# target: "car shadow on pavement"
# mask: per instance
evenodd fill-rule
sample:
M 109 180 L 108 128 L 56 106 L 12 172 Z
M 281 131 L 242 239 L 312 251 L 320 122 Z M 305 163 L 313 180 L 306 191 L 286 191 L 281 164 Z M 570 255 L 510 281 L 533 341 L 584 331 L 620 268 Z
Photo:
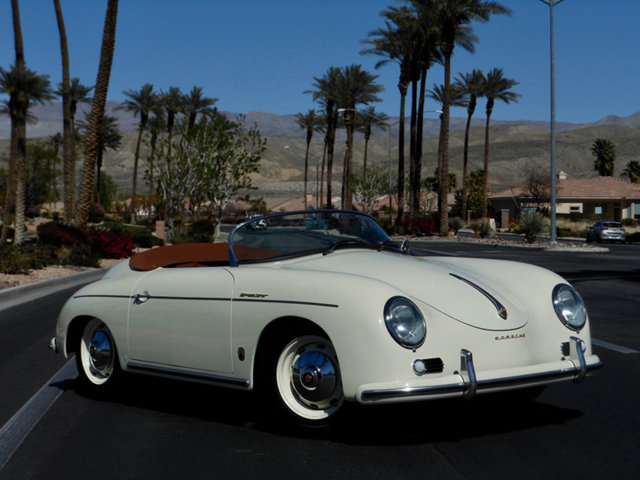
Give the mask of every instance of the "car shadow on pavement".
M 482 395 L 471 401 L 453 399 L 386 405 L 366 406 L 348 403 L 344 407 L 338 419 L 328 427 L 312 428 L 297 427 L 278 420 L 276 416 L 262 408 L 257 395 L 253 392 L 226 389 L 199 384 L 137 375 L 124 375 L 118 389 L 104 396 L 96 397 L 82 390 L 78 381 L 71 382 L 68 389 L 93 400 L 113 403 L 125 406 L 198 419 L 205 421 L 255 430 L 267 434 L 287 437 L 320 439 L 352 445 L 405 445 L 460 440 L 566 423 L 582 416 L 582 411 L 557 406 L 539 401 L 515 401 L 509 396 Z

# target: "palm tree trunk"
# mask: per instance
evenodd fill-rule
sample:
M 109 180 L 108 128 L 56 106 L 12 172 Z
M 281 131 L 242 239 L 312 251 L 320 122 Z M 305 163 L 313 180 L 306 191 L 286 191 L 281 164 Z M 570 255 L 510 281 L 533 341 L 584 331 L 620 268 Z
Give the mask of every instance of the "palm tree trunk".
M 15 168 L 15 192 L 16 196 L 15 205 L 16 211 L 14 244 L 22 244 L 25 234 L 24 228 L 25 212 L 26 159 L 26 119 L 28 107 L 28 103 L 25 92 L 20 88 L 16 95 L 15 110 L 11 121 L 15 123 L 15 128 L 16 140 L 16 155 L 14 164 Z M 24 75 L 26 69 L 24 55 L 24 51 L 20 20 L 18 0 L 12 0 L 12 8 L 16 61 L 16 68 L 20 76 Z
M 64 205 L 63 214 L 64 222 L 71 222 L 74 212 L 74 197 L 75 183 L 74 160 L 75 156 L 74 147 L 74 132 L 72 128 L 72 119 L 69 94 L 70 74 L 68 47 L 65 25 L 59 0 L 54 0 L 55 9 L 60 39 L 60 43 L 62 62 L 62 96 L 63 118 L 63 200 Z
M 396 225 L 402 225 L 404 220 L 404 205 L 405 197 L 404 193 L 405 185 L 404 145 L 405 125 L 405 107 L 407 90 L 408 86 L 405 84 L 399 84 L 399 88 L 401 96 L 400 105 L 400 110 L 398 148 L 398 185 L 397 200 L 398 206 L 396 221 Z
M 333 165 L 334 147 L 335 141 L 336 121 L 335 116 L 336 114 L 333 110 L 333 106 L 327 107 L 327 111 L 329 119 L 327 138 L 327 201 L 326 208 L 332 208 L 332 185 Z
M 136 199 L 137 191 L 137 179 L 140 149 L 141 141 L 144 129 L 144 124 L 141 122 L 139 126 L 139 130 L 134 157 L 134 166 L 133 177 L 132 192 L 131 209 L 132 223 L 135 224 L 137 223 L 137 203 Z
M 98 140 L 104 115 L 112 62 L 115 45 L 115 35 L 117 19 L 118 0 L 109 0 L 105 20 L 103 34 L 99 68 L 90 117 L 83 169 L 83 176 L 81 184 L 77 218 L 78 227 L 85 228 L 87 222 L 92 192 L 94 168 L 99 149 Z
M 368 158 L 368 145 L 370 137 L 371 136 L 367 135 L 365 137 L 365 141 L 363 159 L 363 169 L 362 176 L 363 182 L 366 178 L 366 174 Z
M 326 163 L 327 151 L 328 142 L 326 136 L 324 141 L 322 161 L 321 165 L 320 180 L 320 191 L 318 201 L 320 206 L 322 206 L 322 200 L 324 197 L 324 179 Z
M 308 190 L 308 163 L 310 148 L 312 129 L 307 129 L 306 146 L 305 158 L 304 169 L 304 209 L 306 210 L 308 206 L 307 196 Z
M 417 119 L 418 85 L 417 81 L 413 80 L 411 83 L 412 92 L 411 99 L 410 135 L 410 172 L 409 176 L 410 186 L 410 215 L 413 216 L 417 215 L 414 201 L 417 189 L 416 184 L 416 145 Z
M 344 196 L 343 203 L 346 210 L 353 210 L 353 196 L 351 184 L 353 139 L 354 139 L 353 130 L 353 116 L 352 111 L 347 111 L 345 114 L 345 122 L 347 134 L 347 139 L 346 146 L 347 150 L 345 156 L 344 187 Z
M 4 245 L 7 239 L 9 226 L 11 218 L 11 209 L 15 201 L 15 193 L 14 189 L 15 181 L 15 161 L 17 154 L 17 135 L 15 131 L 15 125 L 12 121 L 10 140 L 10 150 L 7 181 L 7 187 L 5 193 L 5 197 L 3 209 L 3 221 L 2 230 L 0 234 L 0 245 Z
M 450 117 L 450 93 L 451 61 L 451 55 L 445 55 L 445 73 L 443 99 L 443 109 L 440 141 L 442 145 L 442 164 L 440 174 L 440 187 L 439 191 L 440 203 L 439 212 L 440 228 L 439 235 L 444 237 L 448 236 L 448 204 L 449 182 L 449 139 Z
M 490 119 L 492 111 L 492 104 L 490 107 L 488 104 L 486 112 L 487 116 L 486 118 L 485 133 L 484 158 L 483 174 L 482 197 L 482 217 L 486 219 L 488 212 L 488 203 L 487 199 L 488 187 L 488 177 L 489 147 L 490 125 Z M 492 101 L 489 99 L 488 103 Z
M 416 188 L 414 192 L 413 202 L 413 206 L 415 214 L 420 215 L 421 186 L 422 166 L 423 123 L 424 125 L 424 111 L 426 84 L 428 71 L 426 67 L 422 69 L 419 97 L 418 112 L 416 129 L 415 166 Z
M 468 193 L 468 150 L 470 130 L 471 120 L 476 105 L 471 106 L 473 101 L 475 103 L 474 99 L 470 99 L 468 110 L 468 116 L 466 124 L 465 133 L 463 155 L 463 163 L 462 186 L 462 210 L 461 214 L 463 218 L 466 218 L 467 213 L 468 201 L 467 197 Z

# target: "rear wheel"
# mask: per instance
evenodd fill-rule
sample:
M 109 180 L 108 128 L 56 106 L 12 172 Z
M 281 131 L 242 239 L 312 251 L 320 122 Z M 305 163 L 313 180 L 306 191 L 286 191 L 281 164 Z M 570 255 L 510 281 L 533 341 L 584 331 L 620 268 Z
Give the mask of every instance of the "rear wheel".
M 339 365 L 336 353 L 330 341 L 323 337 L 315 335 L 290 336 L 282 336 L 280 341 L 275 343 L 269 363 L 269 381 L 272 399 L 282 413 L 297 424 L 309 426 L 321 426 L 330 423 L 340 410 L 344 402 Z
M 92 391 L 101 392 L 111 388 L 118 376 L 119 371 L 116 346 L 112 335 L 108 327 L 102 321 L 93 318 L 83 328 L 76 354 L 76 362 L 82 385 Z

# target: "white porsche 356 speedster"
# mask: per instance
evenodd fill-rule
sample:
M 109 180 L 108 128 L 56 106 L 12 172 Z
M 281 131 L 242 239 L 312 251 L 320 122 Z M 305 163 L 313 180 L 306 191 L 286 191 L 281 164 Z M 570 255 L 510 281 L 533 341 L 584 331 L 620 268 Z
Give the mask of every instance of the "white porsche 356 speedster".
M 346 401 L 369 403 L 417 401 L 519 389 L 536 390 L 558 380 L 578 382 L 602 363 L 592 351 L 588 315 L 579 293 L 561 277 L 547 270 L 522 263 L 481 259 L 413 256 L 405 245 L 396 245 L 372 218 L 361 213 L 334 210 L 275 214 L 248 220 L 235 228 L 225 243 L 183 244 L 148 250 L 114 266 L 104 278 L 77 291 L 60 312 L 52 347 L 68 356 L 74 352 L 82 384 L 98 392 L 113 387 L 122 371 L 168 376 L 241 389 L 259 389 L 280 412 L 301 424 L 323 424 L 334 418 Z

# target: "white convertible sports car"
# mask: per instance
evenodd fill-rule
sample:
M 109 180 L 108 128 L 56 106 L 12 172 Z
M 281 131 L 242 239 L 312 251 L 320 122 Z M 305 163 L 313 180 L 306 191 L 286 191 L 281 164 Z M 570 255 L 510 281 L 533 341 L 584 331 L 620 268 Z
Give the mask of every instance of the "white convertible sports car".
M 579 382 L 602 363 L 592 351 L 588 315 L 579 293 L 562 278 L 548 270 L 521 263 L 494 260 L 412 256 L 405 244 L 397 246 L 371 217 L 360 213 L 334 210 L 275 214 L 248 220 L 235 228 L 226 243 L 174 245 L 146 251 L 114 266 L 102 279 L 77 291 L 60 312 L 52 348 L 68 356 L 74 352 L 83 386 L 98 392 L 112 387 L 124 371 L 175 377 L 241 389 L 258 389 L 282 414 L 300 423 L 315 425 L 329 422 L 347 401 L 370 403 L 417 401 L 520 389 L 535 393 L 548 383 L 563 381 Z

